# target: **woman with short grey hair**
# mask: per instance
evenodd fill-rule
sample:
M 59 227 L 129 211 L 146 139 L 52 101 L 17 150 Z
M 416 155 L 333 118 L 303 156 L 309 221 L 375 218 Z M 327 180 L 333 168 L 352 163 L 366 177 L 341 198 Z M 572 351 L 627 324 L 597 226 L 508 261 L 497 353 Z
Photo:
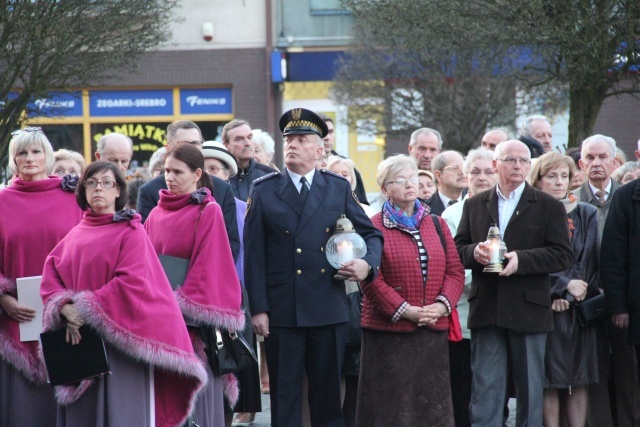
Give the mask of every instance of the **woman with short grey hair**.
M 378 165 L 377 181 L 386 200 L 380 213 L 372 217 L 372 223 L 383 233 L 384 243 L 378 275 L 372 282 L 363 282 L 361 369 L 357 401 L 356 426 L 455 426 L 449 374 L 448 338 L 460 339 L 460 328 L 455 307 L 463 289 L 464 271 L 451 234 L 444 220 L 431 214 L 426 202 L 418 198 L 418 169 L 414 158 L 404 155 L 395 155 L 384 160 Z M 393 396 L 393 404 L 389 405 L 389 396 Z
M 640 162 L 626 162 L 612 173 L 611 178 L 620 184 L 623 185 L 636 179 L 640 176 Z

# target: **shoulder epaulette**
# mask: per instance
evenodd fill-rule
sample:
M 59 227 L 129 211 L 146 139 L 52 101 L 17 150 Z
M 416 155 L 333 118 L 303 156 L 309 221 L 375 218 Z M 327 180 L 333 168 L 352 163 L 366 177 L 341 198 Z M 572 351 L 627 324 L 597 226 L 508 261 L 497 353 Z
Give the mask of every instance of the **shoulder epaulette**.
M 256 185 L 275 176 L 279 175 L 279 173 L 281 173 L 276 171 L 263 176 L 258 178 L 253 181 L 253 184 Z
M 327 175 L 336 177 L 346 180 L 343 176 L 336 173 L 330 170 L 326 169 L 320 169 L 320 172 L 324 173 Z

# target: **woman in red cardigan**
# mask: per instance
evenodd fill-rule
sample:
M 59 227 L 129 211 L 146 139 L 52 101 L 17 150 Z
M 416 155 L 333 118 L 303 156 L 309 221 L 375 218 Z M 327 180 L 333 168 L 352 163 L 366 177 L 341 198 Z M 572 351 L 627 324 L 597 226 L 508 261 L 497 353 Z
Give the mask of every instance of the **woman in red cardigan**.
M 380 163 L 377 173 L 377 181 L 386 199 L 382 211 L 372 218 L 373 224 L 381 230 L 384 236 L 384 245 L 380 269 L 376 279 L 362 286 L 364 294 L 362 317 L 363 332 L 360 377 L 356 422 L 356 426 L 409 426 L 424 425 L 453 426 L 454 422 L 449 379 L 448 337 L 449 317 L 463 289 L 464 271 L 446 223 L 438 217 L 434 218 L 439 224 L 440 234 L 426 204 L 418 198 L 418 170 L 414 159 L 405 155 L 394 155 Z M 440 236 L 444 239 L 444 248 Z

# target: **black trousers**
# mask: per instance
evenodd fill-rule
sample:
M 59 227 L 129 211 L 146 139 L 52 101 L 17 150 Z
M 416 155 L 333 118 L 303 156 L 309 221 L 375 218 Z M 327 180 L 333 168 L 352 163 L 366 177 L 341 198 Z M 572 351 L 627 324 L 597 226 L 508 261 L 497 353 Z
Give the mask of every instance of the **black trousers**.
M 471 397 L 472 376 L 471 365 L 471 348 L 469 339 L 464 339 L 458 342 L 449 341 L 450 379 L 454 412 L 455 422 L 456 427 L 466 427 L 470 426 L 469 406 Z
M 300 427 L 302 422 L 302 393 L 303 375 L 305 371 L 308 378 L 309 406 L 311 424 L 315 427 L 343 427 L 340 393 L 340 376 L 345 348 L 345 323 L 316 327 L 270 327 L 270 335 L 265 340 L 265 345 L 270 382 L 271 416 L 271 427 Z

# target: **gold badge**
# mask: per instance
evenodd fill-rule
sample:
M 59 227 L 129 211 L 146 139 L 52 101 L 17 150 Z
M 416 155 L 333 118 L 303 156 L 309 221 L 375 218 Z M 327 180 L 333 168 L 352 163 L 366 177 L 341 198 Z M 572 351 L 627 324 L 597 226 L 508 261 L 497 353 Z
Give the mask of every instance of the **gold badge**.
M 302 110 L 303 109 L 293 109 L 292 108 L 291 113 L 293 120 L 298 120 L 301 118 Z
M 353 199 L 357 202 L 358 205 L 362 205 L 361 204 L 354 191 L 352 191 L 352 195 Z
M 246 218 L 246 217 L 249 212 L 249 211 L 251 204 L 251 199 L 252 198 L 248 197 L 246 203 L 247 209 L 246 207 L 245 216 L 245 220 Z

